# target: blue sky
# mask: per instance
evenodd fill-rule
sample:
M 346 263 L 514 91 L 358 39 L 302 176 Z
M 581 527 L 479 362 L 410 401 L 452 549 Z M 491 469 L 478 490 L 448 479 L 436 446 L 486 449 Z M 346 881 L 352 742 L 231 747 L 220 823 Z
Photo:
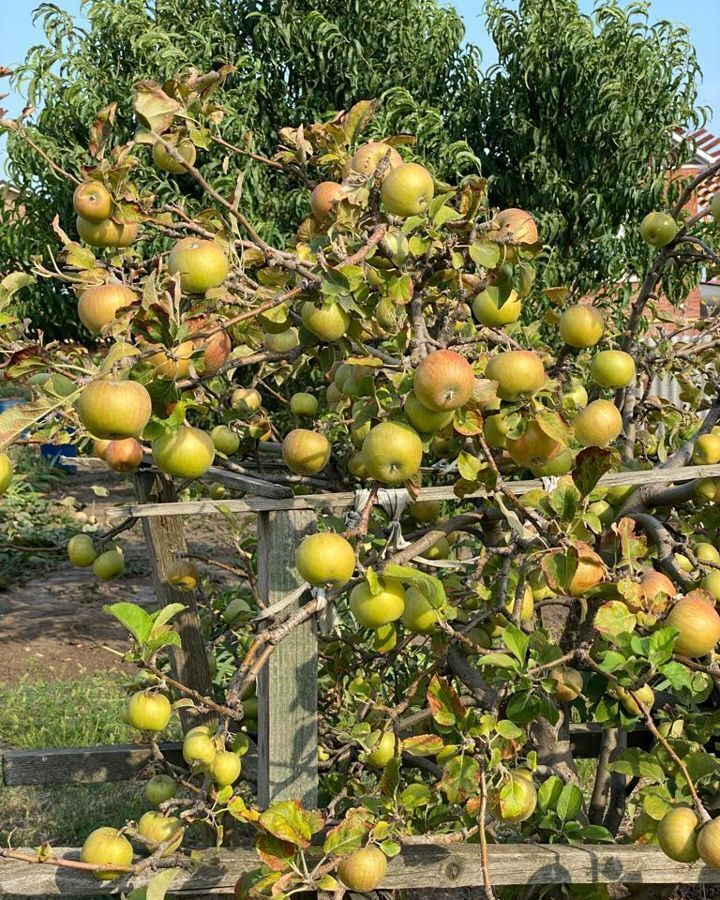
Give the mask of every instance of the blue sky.
M 675 0 L 654 0 L 652 7 L 652 18 L 681 21 L 690 27 L 692 40 L 696 47 L 704 77 L 700 90 L 700 102 L 714 108 L 714 117 L 709 127 L 717 132 L 720 128 L 720 54 L 717 49 L 720 38 L 720 0 L 696 0 L 680 4 Z M 2 27 L 0 31 L 0 65 L 11 65 L 22 60 L 28 48 L 42 39 L 32 22 L 33 12 L 40 0 L 0 0 L 2 7 Z M 481 47 L 486 65 L 494 61 L 493 47 L 485 31 L 481 15 L 482 0 L 454 0 L 454 4 L 465 20 L 468 40 Z M 76 14 L 80 11 L 81 0 L 53 0 L 59 7 Z M 0 102 L 12 114 L 17 114 L 22 106 L 20 98 L 12 96 Z M 593 5 L 592 0 L 580 0 L 582 8 L 589 13 Z M 0 138 L 0 164 L 3 157 L 3 146 Z M 7 82 L 3 81 L 0 86 L 5 91 Z

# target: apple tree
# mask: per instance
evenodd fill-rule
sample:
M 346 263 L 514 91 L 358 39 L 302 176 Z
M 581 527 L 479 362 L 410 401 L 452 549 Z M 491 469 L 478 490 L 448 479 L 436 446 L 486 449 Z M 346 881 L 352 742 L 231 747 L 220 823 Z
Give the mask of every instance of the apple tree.
M 182 639 L 173 625 L 182 603 L 150 613 L 128 602 L 108 608 L 128 629 L 140 680 L 127 708 L 128 722 L 154 742 L 177 709 L 198 722 L 184 733 L 184 768 L 166 760 L 155 742 L 155 771 L 144 788 L 150 808 L 137 823 L 112 823 L 88 836 L 81 857 L 103 879 L 180 854 L 211 831 L 218 844 L 239 834 L 255 836 L 259 867 L 237 884 L 237 897 L 285 896 L 302 889 L 369 891 L 382 882 L 388 860 L 407 842 L 476 841 L 486 869 L 489 842 L 613 842 L 620 832 L 658 844 L 674 860 L 720 866 L 720 819 L 711 816 L 720 767 L 714 748 L 720 587 L 720 375 L 718 322 L 698 322 L 693 330 L 666 313 L 662 332 L 653 314 L 665 272 L 718 261 L 715 244 L 697 236 L 699 223 L 720 218 L 720 202 L 690 218 L 682 209 L 694 185 L 665 209 L 644 210 L 633 225 L 653 248 L 654 260 L 621 323 L 612 302 L 574 303 L 563 283 L 541 293 L 534 280 L 547 249 L 533 216 L 522 209 L 489 207 L 486 184 L 460 147 L 457 165 L 470 170 L 451 184 L 431 171 L 408 133 L 367 140 L 378 104 L 366 100 L 322 123 L 280 129 L 277 152 L 251 160 L 305 186 L 303 214 L 285 243 L 269 242 L 243 206 L 247 156 L 222 138 L 227 68 L 135 85 L 133 140 L 118 141 L 110 119 L 97 128 L 84 163 L 74 168 L 38 145 L 21 120 L 11 129 L 73 188 L 74 214 L 54 221 L 55 247 L 27 271 L 8 272 L 1 282 L 2 372 L 30 389 L 33 401 L 0 415 L 0 490 L 13 478 L 13 442 L 72 438 L 121 474 L 150 466 L 176 482 L 181 495 L 223 501 L 227 489 L 206 482 L 211 466 L 306 493 L 356 492 L 350 515 L 324 514 L 297 548 L 294 563 L 307 588 L 298 610 L 268 609 L 257 583 L 257 538 L 225 515 L 217 537 L 232 540 L 237 564 L 179 554 L 168 578 L 178 588 L 200 586 L 213 689 L 205 695 L 170 675 L 165 654 Z M 256 678 L 279 642 L 316 615 L 321 621 L 321 810 L 287 800 L 258 809 L 244 781 L 242 758 L 257 727 Z M 97 338 L 96 346 L 37 338 L 15 311 L 17 296 L 35 279 L 63 285 L 75 314 Z M 105 579 L 122 574 L 122 532 L 136 524 L 131 518 L 105 534 L 90 529 L 68 545 L 70 561 Z M 573 752 L 571 725 L 598 725 L 603 736 L 592 784 L 583 784 Z M 661 400 L 650 391 L 656 373 L 672 373 L 681 384 L 682 407 Z M 177 181 L 174 200 L 147 187 L 155 169 Z M 230 590 L 212 581 L 217 566 L 236 577 Z M 648 733 L 643 749 L 626 745 L 637 728 Z M 425 487 L 442 487 L 450 500 L 427 499 Z M 550 298 L 554 315 L 533 314 Z M 133 846 L 151 855 L 134 863 Z

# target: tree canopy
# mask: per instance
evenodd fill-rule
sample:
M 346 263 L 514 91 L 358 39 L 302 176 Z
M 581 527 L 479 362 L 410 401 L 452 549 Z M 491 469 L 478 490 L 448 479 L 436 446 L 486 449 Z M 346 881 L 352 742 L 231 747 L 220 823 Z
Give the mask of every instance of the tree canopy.
M 616 291 L 620 274 L 642 270 L 648 256 L 631 223 L 660 200 L 676 127 L 694 122 L 698 64 L 685 29 L 666 22 L 649 25 L 650 4 L 601 3 L 591 18 L 580 14 L 576 0 L 523 0 L 517 8 L 499 0 L 488 0 L 487 25 L 498 49 L 499 63 L 483 73 L 479 51 L 463 43 L 465 30 L 457 12 L 432 0 L 379 0 L 368 17 L 359 0 L 339 4 L 330 0 L 159 0 L 150 7 L 141 0 L 89 0 L 84 24 L 49 3 L 38 7 L 46 42 L 32 49 L 13 77 L 38 112 L 34 119 L 35 142 L 65 168 L 77 171 L 90 162 L 86 150 L 89 132 L 99 113 L 117 118 L 113 134 L 119 145 L 131 137 L 135 126 L 124 111 L 134 85 L 151 73 L 166 80 L 193 67 L 203 72 L 229 63 L 236 68 L 224 86 L 224 139 L 248 152 L 271 153 L 279 126 L 319 120 L 362 99 L 382 98 L 373 126 L 378 133 L 411 132 L 440 179 L 458 176 L 457 162 L 479 157 L 482 174 L 490 178 L 490 203 L 499 207 L 516 202 L 540 217 L 542 238 L 555 247 L 545 269 L 544 286 L 568 285 L 582 292 L 607 287 Z M 10 135 L 8 172 L 21 192 L 22 228 L 8 216 L 0 224 L 0 252 L 9 270 L 53 243 L 52 218 L 69 213 L 71 197 L 67 182 L 56 177 L 38 151 Z M 273 171 L 248 159 L 242 189 L 245 206 L 264 237 L 275 238 L 307 209 L 306 193 L 280 183 Z M 74 333 L 63 296 L 45 285 L 36 288 L 27 313 L 50 335 Z M 169 201 L 179 196 L 177 185 L 159 173 L 147 186 Z M 222 158 L 207 153 L 207 176 L 222 176 Z

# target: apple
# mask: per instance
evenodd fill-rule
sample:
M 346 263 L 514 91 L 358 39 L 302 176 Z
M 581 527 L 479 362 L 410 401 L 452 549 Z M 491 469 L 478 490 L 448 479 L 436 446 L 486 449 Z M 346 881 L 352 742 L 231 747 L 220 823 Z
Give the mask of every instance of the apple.
M 263 340 L 265 348 L 270 352 L 284 354 L 293 350 L 299 346 L 299 337 L 297 329 L 293 328 L 289 328 L 283 331 L 275 333 L 265 333 Z
M 493 285 L 476 295 L 473 301 L 472 310 L 479 323 L 486 326 L 499 327 L 519 321 L 522 310 L 522 302 L 517 291 L 512 290 L 508 293 Z
M 225 750 L 220 750 L 216 754 L 209 766 L 209 773 L 216 785 L 220 788 L 233 784 L 240 776 L 242 766 L 241 759 L 236 753 Z
M 686 555 L 678 553 L 674 553 L 674 560 L 676 564 L 680 570 L 686 573 L 690 573 L 693 571 L 694 567 L 692 563 Z
M 720 819 L 716 818 L 703 825 L 697 837 L 697 849 L 699 857 L 708 865 L 716 869 L 720 868 Z
M 126 717 L 129 724 L 134 728 L 141 731 L 160 732 L 166 728 L 171 718 L 172 708 L 169 700 L 165 694 L 149 691 L 142 691 L 133 694 L 128 703 Z
M 500 414 L 496 414 L 485 418 L 483 428 L 483 435 L 488 446 L 497 449 L 504 449 L 507 444 L 507 435 L 509 430 L 509 426 L 504 416 Z
M 693 465 L 714 465 L 720 462 L 720 436 L 717 435 L 711 434 L 704 434 L 697 438 L 693 448 L 692 461 Z
M 113 204 L 112 196 L 106 187 L 100 181 L 92 180 L 79 184 L 76 188 L 73 195 L 73 207 L 76 214 L 91 223 L 97 224 L 109 219 L 112 212 Z
M 337 209 L 337 204 L 341 195 L 341 185 L 332 181 L 323 181 L 316 185 L 311 194 L 310 199 L 311 210 L 314 217 L 319 223 L 323 223 L 333 216 Z
M 76 221 L 76 227 L 79 237 L 86 243 L 97 248 L 122 248 L 130 246 L 137 238 L 139 227 L 138 222 L 128 222 L 118 223 L 109 218 L 103 220 L 99 222 L 91 222 L 78 214 Z
M 710 593 L 716 600 L 720 600 L 720 570 L 716 569 L 704 575 L 700 583 L 700 587 Z
M 668 811 L 657 826 L 656 836 L 659 846 L 670 859 L 683 863 L 693 863 L 699 858 L 697 835 L 697 830 L 700 823 L 695 811 L 687 807 L 679 806 Z
M 643 574 L 639 583 L 639 589 L 640 597 L 648 602 L 653 602 L 661 593 L 670 598 L 674 598 L 677 594 L 677 590 L 674 584 L 664 573 L 651 569 L 647 569 Z
M 196 589 L 199 578 L 199 574 L 194 564 L 189 560 L 184 560 L 180 559 L 172 563 L 168 568 L 166 574 L 167 582 L 174 587 L 183 591 L 190 591 Z
M 367 468 L 365 464 L 365 458 L 361 450 L 351 455 L 347 462 L 348 472 L 356 478 L 366 479 L 368 476 Z
M 207 290 L 220 286 L 225 280 L 229 271 L 229 263 L 224 250 L 218 242 L 194 237 L 187 237 L 177 241 L 170 252 L 168 259 L 168 270 L 171 275 L 180 274 L 180 283 L 183 291 L 194 294 L 204 294 Z
M 211 764 L 217 752 L 215 744 L 207 731 L 195 731 L 194 729 L 186 734 L 183 743 L 183 758 L 188 765 L 197 765 L 206 766 Z
M 319 405 L 318 398 L 308 392 L 299 392 L 292 395 L 290 402 L 290 409 L 293 415 L 300 417 L 301 416 L 313 417 L 317 414 Z
M 712 544 L 705 542 L 700 542 L 694 547 L 694 552 L 699 562 L 720 564 L 720 552 Z
M 305 429 L 293 429 L 285 438 L 282 445 L 282 456 L 287 467 L 296 474 L 306 476 L 317 474 L 327 465 L 331 454 L 331 446 L 328 440 L 323 434 Z
M 172 380 L 185 377 L 189 374 L 191 358 L 195 348 L 192 341 L 186 341 L 172 348 L 158 347 L 158 352 L 151 355 L 147 360 L 148 364 L 153 367 L 156 376 L 161 379 Z
M 210 336 L 205 345 L 203 356 L 203 371 L 208 374 L 212 374 L 220 370 L 223 365 L 229 360 L 232 349 L 232 343 L 228 333 L 221 331 Z
M 679 634 L 675 644 L 674 650 L 678 655 L 690 658 L 700 657 L 712 652 L 720 638 L 720 617 L 711 603 L 701 597 L 689 595 L 676 602 L 665 619 L 664 625 L 678 630 Z
M 517 439 L 506 438 L 506 444 L 508 452 L 512 458 L 518 465 L 529 468 L 545 465 L 551 461 L 566 449 L 563 444 L 546 434 L 535 419 L 529 422 L 523 434 Z
M 633 358 L 627 352 L 616 350 L 605 350 L 599 352 L 593 357 L 590 370 L 593 380 L 602 387 L 616 389 L 625 387 L 631 383 L 635 377 L 636 370 Z
M 654 211 L 647 214 L 643 219 L 640 225 L 640 234 L 643 240 L 655 248 L 660 248 L 665 246 L 671 242 L 676 236 L 678 229 L 676 221 L 668 214 L 657 211 Z
M 432 411 L 443 412 L 456 409 L 464 405 L 471 398 L 475 385 L 475 375 L 471 366 L 463 356 L 452 350 L 437 350 L 421 360 L 414 373 L 414 393 L 416 398 L 423 406 Z
M 410 252 L 408 239 L 400 229 L 395 228 L 387 230 L 380 242 L 379 247 L 386 255 L 395 266 L 402 266 L 407 260 Z
M 381 188 L 381 199 L 388 213 L 403 218 L 407 218 L 411 216 L 423 215 L 427 210 L 434 195 L 434 183 L 432 175 L 425 167 L 416 163 L 402 163 L 390 171 L 384 179 Z
M 616 406 L 608 400 L 599 399 L 592 402 L 576 416 L 573 423 L 577 440 L 584 447 L 596 446 L 605 447 L 619 436 L 623 427 L 622 417 Z
M 67 546 L 67 552 L 70 562 L 75 566 L 83 568 L 91 566 L 95 560 L 97 556 L 93 541 L 89 535 L 85 534 L 77 534 L 70 539 Z
M 561 337 L 566 344 L 574 348 L 589 348 L 598 343 L 604 332 L 604 318 L 598 309 L 586 304 L 569 307 L 562 314 L 559 321 L 559 329 Z
M 130 843 L 117 829 L 110 827 L 102 827 L 91 832 L 86 839 L 81 849 L 80 858 L 82 862 L 94 865 L 116 865 L 122 867 L 131 866 L 133 861 L 133 849 Z M 120 873 L 104 872 L 94 872 L 94 878 L 105 881 L 113 880 L 119 877 Z
M 441 501 L 425 500 L 411 502 L 407 508 L 408 514 L 416 524 L 428 524 L 434 522 L 440 514 L 442 507 Z
M 350 316 L 339 303 L 332 301 L 325 301 L 319 308 L 311 301 L 306 301 L 303 305 L 301 311 L 302 322 L 306 329 L 324 342 L 329 343 L 337 340 L 346 334 L 350 320 Z
M 396 735 L 391 731 L 382 733 L 378 732 L 371 733 L 369 737 L 374 739 L 373 749 L 365 754 L 364 761 L 373 768 L 384 768 L 395 755 L 396 743 Z
M 432 634 L 438 631 L 438 622 L 443 620 L 439 610 L 432 606 L 426 597 L 415 588 L 411 586 L 405 591 L 405 603 L 402 618 L 403 625 L 412 633 L 421 634 Z
M 164 815 L 154 809 L 143 814 L 138 823 L 137 830 L 140 835 L 150 841 L 152 851 L 160 845 L 176 837 L 168 847 L 160 855 L 164 857 L 170 856 L 182 843 L 184 832 L 184 828 L 179 818 Z
M 423 453 L 422 442 L 417 432 L 408 425 L 397 422 L 382 422 L 371 429 L 363 443 L 362 452 L 365 464 L 370 477 L 385 484 L 392 485 L 402 484 L 414 476 L 420 468 Z
M 105 326 L 114 321 L 117 311 L 122 308 L 130 306 L 136 301 L 136 295 L 125 285 L 119 282 L 112 282 L 106 284 L 93 286 L 83 291 L 78 301 L 78 315 L 83 325 L 93 334 L 99 334 Z
M 110 441 L 105 449 L 103 457 L 109 468 L 118 472 L 130 472 L 138 468 L 143 460 L 144 454 L 142 445 L 134 438 L 123 439 Z
M 12 481 L 14 470 L 14 465 L 9 456 L 5 453 L 0 453 L 0 495 L 7 491 Z
M 391 171 L 402 164 L 402 157 L 392 146 L 383 142 L 370 141 L 362 145 L 357 149 L 350 162 L 350 169 L 354 172 L 369 177 L 373 175 L 381 161 L 388 155 L 388 159 L 384 171 L 384 178 Z
M 649 710 L 654 706 L 655 696 L 653 689 L 647 684 L 645 684 L 631 692 L 617 684 L 611 691 L 619 700 L 627 713 L 631 716 L 640 716 L 641 712 L 640 708 L 635 698 L 632 694 Z
M 146 782 L 144 791 L 146 798 L 150 804 L 157 807 L 168 800 L 172 799 L 175 795 L 177 790 L 177 782 L 171 776 L 164 774 L 160 774 L 152 777 Z
M 96 557 L 92 564 L 94 573 L 96 577 L 103 581 L 108 581 L 121 574 L 124 569 L 124 558 L 120 550 L 113 548 L 102 553 Z
M 577 670 L 569 667 L 561 666 L 551 670 L 550 677 L 555 683 L 554 691 L 556 698 L 562 702 L 570 702 L 576 699 L 582 691 L 583 687 L 583 679 L 581 673 Z
M 489 805 L 493 814 L 503 822 L 518 823 L 525 821 L 533 814 L 537 803 L 537 793 L 532 777 L 529 772 L 522 770 L 515 770 L 510 772 L 508 778 L 502 786 L 491 794 Z M 503 798 L 503 790 L 508 784 L 513 784 L 513 791 Z
M 215 448 L 212 438 L 206 432 L 194 427 L 183 425 L 176 431 L 166 431 L 152 442 L 152 454 L 155 464 L 165 473 L 184 479 L 193 479 L 201 477 L 212 465 L 215 457 Z
M 222 612 L 221 617 L 227 624 L 232 625 L 242 617 L 249 618 L 252 614 L 252 609 L 245 599 L 241 597 L 234 597 Z
M 380 885 L 385 876 L 387 869 L 387 859 L 384 853 L 376 846 L 366 846 L 340 861 L 337 868 L 337 874 L 344 885 L 351 891 L 362 893 L 372 891 Z
M 222 425 L 216 425 L 209 434 L 216 450 L 228 456 L 232 455 L 239 449 L 240 439 L 236 433 L 226 426 Z
M 694 493 L 695 498 L 701 503 L 712 503 L 720 500 L 720 479 L 716 478 L 703 478 L 695 482 Z
M 588 509 L 589 512 L 597 516 L 603 526 L 608 527 L 615 519 L 615 511 L 612 505 L 605 500 L 599 500 L 589 504 Z
M 414 393 L 409 393 L 404 404 L 404 411 L 409 423 L 420 433 L 433 433 L 441 430 L 452 422 L 454 417 L 454 410 L 438 411 L 429 409 L 422 404 Z
M 261 408 L 262 404 L 262 398 L 259 392 L 253 388 L 237 388 L 231 393 L 230 404 L 234 411 L 246 414 L 252 414 Z
M 577 381 L 573 381 L 563 392 L 562 397 L 562 409 L 572 411 L 584 408 L 588 402 L 588 394 L 583 384 Z
M 351 611 L 358 622 L 363 627 L 376 629 L 391 622 L 398 620 L 402 616 L 405 602 L 405 592 L 401 583 L 396 579 L 386 577 L 380 579 L 380 592 L 373 595 L 368 582 L 364 581 L 356 585 L 351 591 L 349 601 Z
M 153 161 L 159 170 L 174 174 L 184 174 L 187 170 L 166 148 L 161 141 L 157 140 L 153 145 Z M 181 137 L 174 134 L 162 135 L 165 142 L 172 145 L 175 150 L 190 167 L 194 165 L 196 158 L 196 147 L 188 137 Z
M 544 385 L 546 378 L 546 373 L 541 359 L 535 352 L 523 350 L 503 351 L 492 357 L 487 365 L 485 373 L 486 377 L 498 383 L 497 395 L 501 400 L 512 401 L 530 398 Z
M 554 476 L 558 477 L 567 474 L 572 470 L 575 459 L 572 451 L 567 448 L 563 448 L 558 454 L 548 461 L 544 463 L 537 463 L 529 467 L 532 474 L 536 477 L 550 477 Z
M 533 244 L 539 240 L 538 230 L 535 220 L 527 211 L 517 208 L 508 208 L 499 212 L 493 220 L 493 224 L 499 233 L 498 236 L 504 239 L 511 239 L 512 243 Z M 513 261 L 516 257 L 515 252 L 511 252 L 507 255 L 509 260 Z M 514 248 L 507 247 L 509 251 L 515 251 Z
M 323 532 L 310 535 L 304 538 L 298 547 L 295 560 L 299 574 L 313 586 L 339 588 L 348 582 L 352 576 L 356 564 L 355 553 L 351 544 L 341 535 L 330 532 Z
M 77 404 L 78 415 L 83 425 L 94 437 L 104 439 L 115 439 L 139 436 L 147 424 L 152 413 L 152 403 L 150 395 L 144 386 L 134 381 L 95 380 L 87 384 L 81 394 Z

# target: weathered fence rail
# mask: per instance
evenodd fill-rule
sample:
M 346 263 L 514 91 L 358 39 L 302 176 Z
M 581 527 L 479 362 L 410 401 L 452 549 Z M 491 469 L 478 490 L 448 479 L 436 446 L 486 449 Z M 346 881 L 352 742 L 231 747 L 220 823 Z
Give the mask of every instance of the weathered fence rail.
M 659 848 L 635 845 L 589 845 L 578 847 L 559 845 L 505 844 L 488 847 L 489 878 L 494 886 L 517 885 L 616 883 L 647 884 L 720 883 L 720 872 L 701 863 L 680 864 L 670 861 Z M 387 890 L 425 888 L 440 889 L 471 887 L 483 884 L 479 845 L 407 845 L 389 864 L 387 874 L 380 887 Z M 4 860 L 0 864 L 0 897 L 97 896 L 99 892 L 116 895 L 147 883 L 152 873 L 100 883 L 90 876 L 72 869 Z M 258 867 L 255 850 L 238 848 L 217 852 L 208 851 L 197 869 L 179 872 L 172 884 L 172 896 L 205 896 L 209 894 L 232 894 L 235 883 L 242 874 Z M 65 859 L 79 859 L 77 849 L 61 849 L 56 852 Z

